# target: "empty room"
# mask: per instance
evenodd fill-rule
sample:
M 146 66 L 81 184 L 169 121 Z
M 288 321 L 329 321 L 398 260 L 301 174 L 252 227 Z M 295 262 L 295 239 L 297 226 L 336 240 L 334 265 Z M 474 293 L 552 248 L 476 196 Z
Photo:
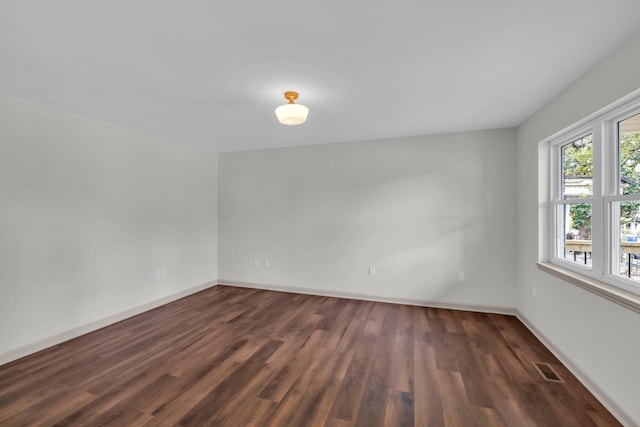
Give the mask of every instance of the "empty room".
M 632 426 L 640 426 L 640 6 L 637 0 L 398 2 L 276 0 L 272 2 L 10 0 L 0 2 L 0 426 Z

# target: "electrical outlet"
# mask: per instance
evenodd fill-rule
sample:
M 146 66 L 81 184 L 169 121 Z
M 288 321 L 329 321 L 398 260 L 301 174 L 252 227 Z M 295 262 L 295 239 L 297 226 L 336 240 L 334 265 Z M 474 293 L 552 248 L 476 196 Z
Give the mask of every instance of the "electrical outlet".
M 375 266 L 369 266 L 369 275 L 371 276 L 375 276 L 376 272 Z
M 166 277 L 166 272 L 164 268 L 156 270 L 155 269 L 154 276 L 156 280 L 160 280 Z
M 263 263 L 263 265 L 266 269 L 267 268 L 270 266 L 270 261 L 269 259 L 265 259 Z
M 459 272 L 458 279 L 459 281 L 463 282 L 465 280 L 465 276 L 464 272 Z
M 257 259 L 254 259 L 254 267 L 259 268 L 261 264 L 261 262 L 259 258 L 255 258 Z

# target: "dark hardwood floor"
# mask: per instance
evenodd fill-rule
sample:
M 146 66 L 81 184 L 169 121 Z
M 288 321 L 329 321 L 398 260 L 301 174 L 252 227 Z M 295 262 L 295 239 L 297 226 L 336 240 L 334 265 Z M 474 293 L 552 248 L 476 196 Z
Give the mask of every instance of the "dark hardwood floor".
M 619 426 L 616 420 L 515 317 L 218 286 L 0 367 L 0 426 L 36 425 L 201 426 L 570 426 Z M 532 362 L 548 362 L 565 383 L 545 381 Z

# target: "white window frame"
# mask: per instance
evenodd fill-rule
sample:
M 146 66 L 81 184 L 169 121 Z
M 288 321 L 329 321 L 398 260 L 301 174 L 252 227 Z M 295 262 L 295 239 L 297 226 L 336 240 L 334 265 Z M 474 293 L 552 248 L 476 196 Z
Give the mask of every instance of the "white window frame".
M 593 225 L 597 219 L 594 204 L 596 193 L 596 175 L 595 170 L 597 166 L 596 159 L 596 153 L 599 141 L 596 141 L 596 137 L 590 124 L 579 128 L 556 139 L 551 142 L 551 187 L 550 191 L 551 197 L 550 207 L 551 249 L 551 262 L 576 271 L 587 274 L 592 271 L 598 271 L 593 264 L 596 261 L 592 255 L 592 267 L 590 268 L 581 264 L 573 263 L 562 258 L 558 257 L 560 246 L 564 244 L 564 231 L 560 226 L 560 217 L 559 210 L 568 205 L 577 204 L 584 204 L 588 203 L 592 205 L 592 239 L 596 239 L 594 234 L 595 228 Z M 593 187 L 593 196 L 587 198 L 563 199 L 562 189 L 563 185 L 562 158 L 562 147 L 579 139 L 593 133 L 593 179 L 592 183 Z M 592 241 L 592 248 L 595 249 L 593 240 Z
M 640 96 L 616 108 L 610 108 L 596 117 L 575 126 L 549 140 L 550 154 L 549 250 L 550 257 L 549 262 L 557 267 L 541 266 L 542 269 L 588 289 L 594 292 L 594 282 L 580 279 L 580 275 L 595 279 L 596 293 L 609 298 L 609 295 L 602 295 L 602 288 L 608 293 L 616 294 L 614 300 L 618 299 L 620 292 L 625 298 L 633 300 L 634 310 L 640 310 L 640 283 L 619 275 L 620 240 L 619 219 L 619 202 L 640 201 L 640 194 L 619 194 L 620 180 L 618 162 L 618 123 L 630 117 L 640 114 Z M 593 197 L 563 200 L 562 187 L 563 183 L 562 158 L 562 147 L 589 134 L 593 134 Z M 559 210 L 567 205 L 589 203 L 592 207 L 592 264 L 590 268 L 582 264 L 569 261 L 558 256 L 560 245 L 564 245 L 564 239 Z M 579 276 L 563 274 L 563 269 L 579 273 Z

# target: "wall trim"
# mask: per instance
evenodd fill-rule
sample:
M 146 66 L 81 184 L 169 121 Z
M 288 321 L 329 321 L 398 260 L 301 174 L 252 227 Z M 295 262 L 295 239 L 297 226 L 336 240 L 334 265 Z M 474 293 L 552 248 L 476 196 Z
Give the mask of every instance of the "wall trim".
M 312 288 L 308 288 L 251 282 L 238 281 L 225 279 L 219 279 L 217 284 L 224 285 L 255 289 L 269 290 L 302 294 L 352 299 L 417 306 L 458 310 L 479 312 L 495 314 L 516 315 L 517 311 L 514 307 L 495 306 L 448 302 L 442 301 L 408 299 L 377 296 L 377 295 L 354 293 Z
M 610 411 L 612 415 L 626 427 L 640 426 L 640 422 L 634 419 L 605 391 L 584 371 L 565 353 L 558 348 L 544 333 L 534 326 L 520 310 L 516 310 L 516 316 L 534 335 L 548 349 L 594 396 L 601 403 Z
M 640 314 L 640 295 L 628 291 L 619 287 L 568 269 L 549 262 L 536 262 L 538 269 L 595 294 Z
M 211 281 L 164 297 L 132 308 L 83 325 L 51 336 L 26 345 L 0 354 L 0 366 L 30 355 L 78 337 L 124 320 L 182 298 L 201 291 L 216 285 L 216 281 Z

